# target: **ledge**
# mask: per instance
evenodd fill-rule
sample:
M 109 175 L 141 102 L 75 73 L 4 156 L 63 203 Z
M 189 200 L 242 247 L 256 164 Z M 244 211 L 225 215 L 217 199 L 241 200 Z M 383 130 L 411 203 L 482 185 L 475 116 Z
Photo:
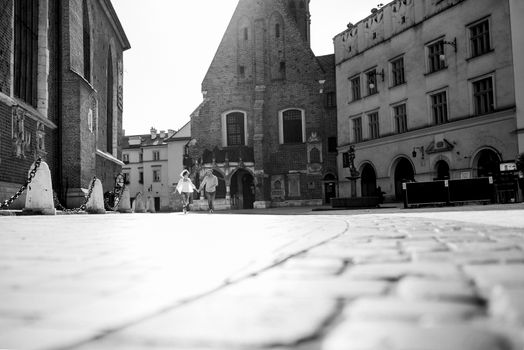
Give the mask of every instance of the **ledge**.
M 29 117 L 34 120 L 42 123 L 46 126 L 51 129 L 57 129 L 57 125 L 56 125 L 46 117 L 39 112 L 38 110 L 24 102 L 15 98 L 13 98 L 2 93 L 0 93 L 0 102 L 4 103 L 10 107 L 19 107 L 23 109 L 27 112 Z
M 97 149 L 96 151 L 96 155 L 100 156 L 123 167 L 124 166 L 125 166 L 124 162 L 123 162 L 112 155 Z

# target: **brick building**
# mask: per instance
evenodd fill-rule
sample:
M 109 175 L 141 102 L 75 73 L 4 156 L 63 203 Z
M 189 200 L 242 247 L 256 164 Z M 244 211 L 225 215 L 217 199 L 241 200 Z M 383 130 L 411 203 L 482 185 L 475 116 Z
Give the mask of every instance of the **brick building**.
M 309 0 L 240 0 L 202 84 L 204 100 L 191 117 L 192 144 L 188 166 L 192 167 L 194 179 L 197 183 L 206 169 L 212 168 L 219 179 L 217 208 L 246 208 L 297 205 L 319 205 L 336 195 L 336 121 L 334 55 L 315 57 L 310 47 L 310 23 Z
M 0 5 L 0 200 L 8 199 L 25 180 L 28 170 L 35 159 L 41 157 L 49 164 L 52 174 L 54 188 L 63 203 L 70 207 L 76 206 L 83 201 L 84 194 L 81 189 L 87 187 L 94 174 L 102 181 L 105 189 L 112 189 L 114 175 L 119 172 L 123 164 L 119 159 L 121 151 L 120 140 L 122 135 L 123 53 L 130 45 L 117 16 L 109 0 L 41 0 L 37 1 L 21 0 L 3 0 Z M 24 202 L 22 197 L 13 207 L 21 207 Z
M 514 161 L 517 154 L 524 151 L 524 42 L 522 38 L 524 27 L 524 3 L 518 0 L 395 0 L 375 11 L 370 15 L 334 37 L 337 82 L 340 196 L 350 196 L 348 151 L 352 145 L 355 150 L 355 166 L 362 176 L 357 183 L 357 194 L 363 196 L 375 195 L 377 185 L 392 199 L 402 199 L 402 183 L 409 180 L 430 181 L 437 179 L 466 179 L 498 174 L 500 163 Z

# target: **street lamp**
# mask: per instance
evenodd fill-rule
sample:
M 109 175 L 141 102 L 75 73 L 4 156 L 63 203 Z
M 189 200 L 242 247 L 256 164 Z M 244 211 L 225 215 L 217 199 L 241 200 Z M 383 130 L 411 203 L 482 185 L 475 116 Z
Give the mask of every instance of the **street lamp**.
M 382 70 L 380 72 L 374 71 L 369 75 L 369 78 L 372 78 L 371 82 L 369 83 L 369 87 L 372 91 L 375 87 L 376 79 L 377 75 L 379 75 L 382 77 L 382 81 L 384 81 L 385 77 L 384 69 L 380 69 Z
M 424 151 L 424 147 L 422 146 L 418 147 L 413 147 L 412 156 L 414 158 L 416 158 L 417 154 L 416 150 L 419 150 L 421 153 L 421 159 L 424 159 L 425 155 Z

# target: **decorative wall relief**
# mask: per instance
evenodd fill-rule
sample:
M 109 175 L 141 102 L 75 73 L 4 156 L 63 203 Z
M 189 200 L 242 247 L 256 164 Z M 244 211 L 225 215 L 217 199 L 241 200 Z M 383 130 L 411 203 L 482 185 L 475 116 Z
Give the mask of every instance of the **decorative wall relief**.
M 26 153 L 30 153 L 31 149 L 31 133 L 25 130 L 25 110 L 19 107 L 14 107 L 12 113 L 12 155 L 18 158 L 25 159 L 26 157 Z
M 45 126 L 42 122 L 37 122 L 36 139 L 36 157 L 43 157 L 47 154 L 45 146 L 45 134 L 46 136 L 45 130 Z
M 307 145 L 307 150 L 308 154 L 307 155 L 308 163 L 307 170 L 308 174 L 317 174 L 321 173 L 323 160 L 322 153 L 322 140 L 317 134 L 317 132 L 312 132 L 310 137 L 308 138 Z
M 277 176 L 272 176 L 271 183 L 271 200 L 274 201 L 284 201 L 285 199 L 285 180 L 283 176 L 281 175 L 275 175 Z
M 119 109 L 119 110 L 123 111 L 123 65 L 122 58 L 118 58 L 117 65 L 118 82 L 117 89 L 117 105 Z

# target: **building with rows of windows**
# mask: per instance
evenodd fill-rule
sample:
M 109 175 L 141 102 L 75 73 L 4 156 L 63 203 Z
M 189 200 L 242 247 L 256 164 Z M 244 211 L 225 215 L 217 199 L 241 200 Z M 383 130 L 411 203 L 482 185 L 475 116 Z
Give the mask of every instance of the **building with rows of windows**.
M 64 205 L 75 208 L 85 200 L 82 188 L 88 187 L 94 175 L 101 179 L 105 188 L 112 189 L 115 177 L 120 171 L 123 163 L 119 160 L 121 149 L 119 140 L 122 134 L 123 88 L 123 53 L 130 45 L 117 16 L 109 0 L 3 0 L 0 4 L 0 201 L 10 198 L 25 181 L 31 165 L 39 156 L 50 166 L 53 182 L 53 188 Z M 11 206 L 16 208 L 24 206 L 24 196 Z
M 171 130 L 157 132 L 156 128 L 151 128 L 150 134 L 123 136 L 122 141 L 122 160 L 124 164 L 122 171 L 126 179 L 126 184 L 130 191 L 131 200 L 134 201 L 139 193 L 154 205 L 155 211 L 173 211 L 181 208 L 180 199 L 174 191 L 180 178 L 180 174 L 184 168 L 184 159 L 191 134 L 190 122 L 177 131 Z
M 361 176 L 357 184 L 357 194 L 363 196 L 376 195 L 378 185 L 390 199 L 400 199 L 402 194 L 402 182 L 410 180 L 422 181 L 438 179 L 453 179 L 470 178 L 496 174 L 501 162 L 514 160 L 517 154 L 524 151 L 524 39 L 524 7 L 522 1 L 510 0 L 499 1 L 485 0 L 396 0 L 374 11 L 370 16 L 348 28 L 334 38 L 336 60 L 339 158 L 338 169 L 341 196 L 350 196 L 350 181 L 344 180 L 350 176 L 349 150 L 352 145 L 355 150 L 354 164 Z
M 194 180 L 198 184 L 205 169 L 212 169 L 219 180 L 217 192 L 217 208 L 244 208 L 299 205 L 319 205 L 336 195 L 336 123 L 334 55 L 316 57 L 310 47 L 310 25 L 309 0 L 246 0 L 239 2 L 202 84 L 204 100 L 191 117 L 192 141 L 189 164 Z

